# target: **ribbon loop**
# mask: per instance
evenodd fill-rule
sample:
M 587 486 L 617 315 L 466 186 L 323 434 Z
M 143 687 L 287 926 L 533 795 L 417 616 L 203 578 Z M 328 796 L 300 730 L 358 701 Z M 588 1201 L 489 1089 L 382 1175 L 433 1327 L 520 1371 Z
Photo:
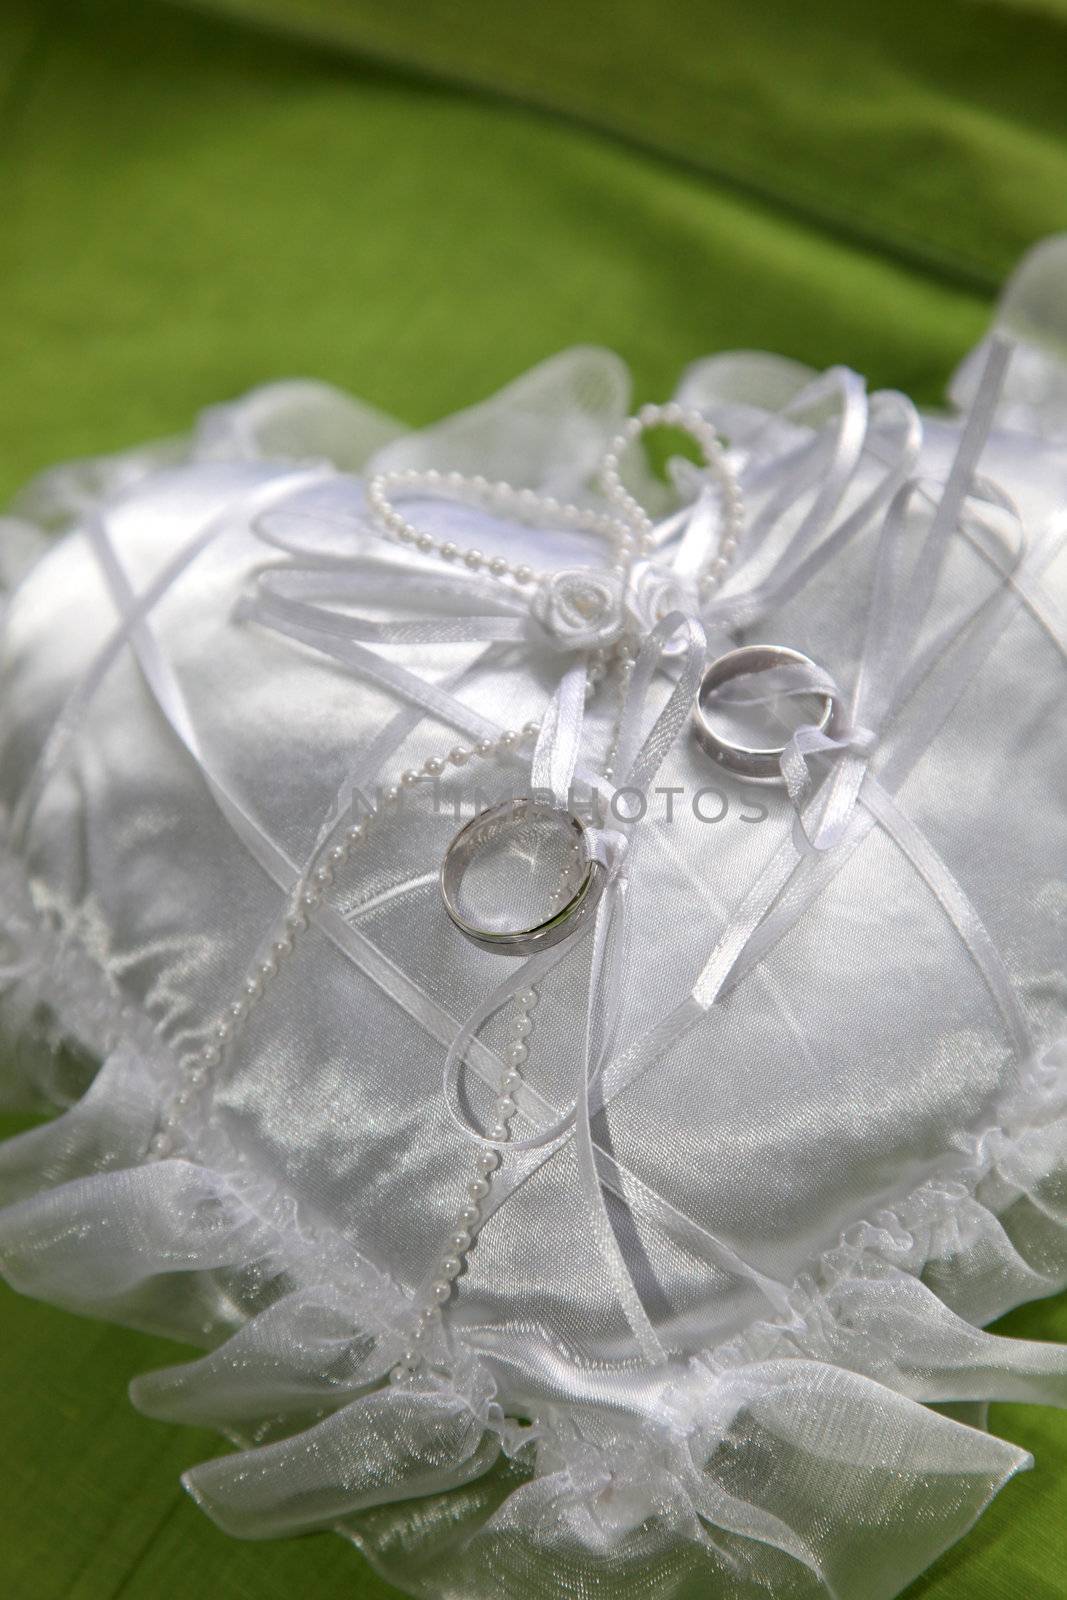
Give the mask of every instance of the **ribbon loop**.
M 1003 340 L 992 340 L 973 409 L 966 422 L 941 494 L 934 501 L 930 525 L 916 553 L 909 555 L 908 544 L 917 499 L 932 499 L 920 478 L 908 477 L 896 487 L 889 502 L 879 536 L 863 646 L 849 706 L 849 729 L 835 740 L 810 724 L 797 728 L 783 751 L 780 763 L 784 782 L 796 812 L 794 837 L 800 852 L 834 850 L 846 837 L 865 785 L 882 725 L 896 705 L 917 647 L 953 533 L 958 529 L 966 500 L 977 486 L 978 496 L 1005 509 L 1002 495 L 983 483 L 975 484 L 975 469 L 992 420 L 1010 352 Z M 823 797 L 815 798 L 808 762 L 822 753 L 836 757 Z

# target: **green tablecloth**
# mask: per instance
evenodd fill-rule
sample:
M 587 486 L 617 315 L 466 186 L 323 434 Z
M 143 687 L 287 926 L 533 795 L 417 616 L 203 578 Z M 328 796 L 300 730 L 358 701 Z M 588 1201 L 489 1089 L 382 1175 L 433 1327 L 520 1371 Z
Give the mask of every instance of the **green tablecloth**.
M 575 341 L 606 342 L 630 360 L 641 398 L 665 394 L 685 361 L 719 347 L 768 347 L 821 366 L 839 360 L 935 402 L 955 361 L 981 333 L 997 283 L 1028 243 L 1067 224 L 1067 2 L 887 0 L 613 0 L 612 4 L 367 0 L 233 0 L 197 11 L 141 0 L 8 0 L 0 9 L 0 499 L 46 463 L 182 430 L 199 407 L 281 374 L 329 378 L 416 424 L 477 398 L 542 356 Z M 136 1417 L 124 1396 L 130 1375 L 178 1356 L 158 1340 L 78 1321 L 2 1292 L 0 1592 L 12 1600 L 383 1596 L 388 1592 L 338 1538 L 240 1546 L 217 1533 L 177 1489 L 179 1469 L 215 1449 L 214 1441 Z M 992 1426 L 1035 1451 L 1039 1472 L 1010 1484 L 974 1534 L 916 1586 L 914 1600 L 1060 1600 L 1067 1592 L 1067 1422 L 1057 1414 L 998 1405 Z M 1067 1337 L 1067 1302 L 1023 1308 L 1003 1328 L 1034 1337 Z

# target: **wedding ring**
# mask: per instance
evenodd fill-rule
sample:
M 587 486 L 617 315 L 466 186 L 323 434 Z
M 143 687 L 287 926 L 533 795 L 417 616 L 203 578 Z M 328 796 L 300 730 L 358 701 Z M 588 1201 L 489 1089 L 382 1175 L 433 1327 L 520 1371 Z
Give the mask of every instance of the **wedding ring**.
M 527 957 L 567 939 L 592 917 L 606 882 L 606 865 L 591 852 L 589 831 L 574 814 L 525 796 L 487 808 L 462 827 L 450 842 L 440 869 L 440 890 L 447 915 L 458 930 L 480 948 L 511 956 Z M 495 847 L 510 830 L 517 834 L 544 827 L 560 829 L 560 850 L 565 862 L 564 870 L 550 875 L 555 884 L 544 917 L 519 926 L 499 928 L 480 925 L 461 909 L 462 885 L 469 869 Z
M 693 712 L 694 733 L 701 746 L 719 766 L 746 781 L 767 784 L 781 784 L 784 780 L 779 762 L 787 743 L 774 747 L 754 748 L 730 741 L 713 727 L 709 717 L 709 701 L 716 690 L 733 679 L 778 668 L 799 669 L 813 680 L 811 693 L 822 701 L 822 711 L 816 726 L 830 738 L 840 737 L 846 725 L 846 710 L 838 695 L 827 689 L 825 672 L 800 652 L 778 645 L 750 645 L 729 651 L 711 664 L 705 672 Z

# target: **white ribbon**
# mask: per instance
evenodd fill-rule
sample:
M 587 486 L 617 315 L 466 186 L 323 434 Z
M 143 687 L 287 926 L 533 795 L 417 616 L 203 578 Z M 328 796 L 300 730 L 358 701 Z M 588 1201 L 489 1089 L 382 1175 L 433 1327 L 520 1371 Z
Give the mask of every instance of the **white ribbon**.
M 615 1013 L 610 990 L 614 974 L 609 945 L 624 901 L 627 836 L 634 824 L 622 822 L 616 830 L 589 830 L 591 849 L 607 865 L 607 878 L 593 924 L 586 1027 L 574 1103 L 558 1117 L 527 1138 L 493 1141 L 474 1128 L 459 1104 L 456 1079 L 465 1052 L 485 1021 L 524 987 L 542 976 L 567 952 L 569 942 L 534 958 L 515 976 L 505 981 L 465 1021 L 445 1058 L 442 1078 L 444 1098 L 451 1118 L 464 1134 L 483 1146 L 517 1152 L 545 1148 L 573 1127 L 586 1219 L 618 1301 L 646 1359 L 657 1364 L 667 1359 L 621 1250 L 606 1207 L 591 1126 L 593 1093 L 605 1066 L 611 1036 L 602 1019 Z M 699 685 L 705 654 L 704 631 L 695 619 L 674 612 L 657 624 L 642 645 L 621 716 L 617 755 L 623 787 L 648 785 L 684 726 Z M 549 792 L 558 808 L 566 809 L 580 745 L 584 706 L 585 666 L 580 662 L 565 673 L 544 717 L 532 764 L 532 787 Z M 679 632 L 683 637 L 682 670 L 663 707 L 636 750 L 649 689 L 668 642 Z
M 810 724 L 797 729 L 786 745 L 780 762 L 789 795 L 797 811 L 797 837 L 802 849 L 833 850 L 845 838 L 865 783 L 882 724 L 893 707 L 914 652 L 943 564 L 951 535 L 959 525 L 967 496 L 972 488 L 977 461 L 991 425 L 1011 350 L 1004 340 L 993 339 L 973 411 L 967 418 L 944 490 L 937 502 L 932 523 L 910 568 L 904 556 L 912 501 L 929 491 L 916 479 L 905 480 L 893 494 L 880 534 L 864 644 L 851 699 L 846 733 L 835 739 Z M 836 755 L 833 772 L 817 807 L 807 806 L 813 792 L 808 760 L 820 752 Z M 903 820 L 890 798 L 882 793 L 878 802 L 879 816 L 892 832 L 903 833 Z M 946 869 L 934 869 L 932 883 L 943 899 L 958 899 Z M 911 830 L 908 857 L 933 865 L 936 859 L 931 849 L 918 850 Z

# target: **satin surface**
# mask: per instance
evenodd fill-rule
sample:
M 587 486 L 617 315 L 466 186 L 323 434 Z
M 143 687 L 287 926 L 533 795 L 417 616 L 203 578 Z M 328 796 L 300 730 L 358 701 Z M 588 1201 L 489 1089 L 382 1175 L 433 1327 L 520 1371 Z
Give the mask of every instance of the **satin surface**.
M 67 1305 L 192 1338 L 214 1353 L 140 1383 L 134 1397 L 150 1413 L 219 1426 L 245 1449 L 194 1470 L 189 1487 L 224 1527 L 248 1537 L 341 1523 L 391 1578 L 418 1595 L 651 1594 L 891 1596 L 968 1525 L 1023 1454 L 922 1403 L 1067 1398 L 1064 1355 L 977 1331 L 1004 1308 L 1067 1283 L 1063 968 L 1067 560 L 1059 530 L 1067 489 L 1063 446 L 1008 417 L 982 449 L 980 472 L 1018 504 L 987 543 L 954 531 L 915 635 L 891 671 L 921 664 L 907 698 L 874 728 L 871 764 L 913 832 L 867 822 L 858 843 L 811 856 L 766 925 L 774 932 L 707 1002 L 700 973 L 797 827 L 789 793 L 747 790 L 716 774 L 686 729 L 667 753 L 647 810 L 629 842 L 623 927 L 611 979 L 612 1054 L 590 1123 L 611 1227 L 668 1361 L 643 1360 L 594 1242 L 573 1137 L 508 1158 L 498 1204 L 459 1278 L 434 1376 L 408 1389 L 383 1384 L 472 1172 L 473 1145 L 453 1126 L 441 1088 L 441 1063 L 462 1022 L 501 983 L 500 959 L 463 941 L 444 915 L 435 878 L 456 821 L 419 789 L 371 833 L 250 1019 L 172 1157 L 151 1160 L 148 1146 L 181 1062 L 235 995 L 341 802 L 456 744 L 456 724 L 420 711 L 380 764 L 381 738 L 405 698 L 255 615 L 263 568 L 356 563 L 382 543 L 367 526 L 361 481 L 308 444 L 339 429 L 331 395 L 292 387 L 212 412 L 180 462 L 118 462 L 103 495 L 80 493 L 77 469 L 16 508 L 30 532 L 60 483 L 70 529 L 23 577 L 6 614 L 0 790 L 5 812 L 6 1026 L 21 1042 L 10 1098 L 74 1099 L 65 1116 L 0 1153 L 0 1259 L 15 1285 Z M 389 423 L 340 399 L 351 454 L 376 466 L 441 465 L 580 496 L 626 408 L 626 375 L 606 352 L 563 355 L 476 411 L 382 446 Z M 787 401 L 810 376 L 770 357 L 719 357 L 690 369 L 679 392 L 734 440 L 771 594 L 833 463 L 836 414 L 791 415 Z M 871 667 L 867 605 L 879 566 L 881 511 L 809 578 L 762 606 L 742 636 L 801 649 L 848 689 Z M 569 654 L 536 630 L 515 641 L 370 646 L 498 729 L 541 718 Z M 517 1132 L 529 1136 L 576 1098 L 592 953 L 585 940 L 543 976 Z M 603 559 L 580 539 L 425 498 L 406 508 L 430 532 L 547 569 Z M 919 553 L 961 436 L 959 422 L 925 418 L 914 476 L 934 489 L 903 518 L 901 541 Z M 829 531 L 888 479 L 876 404 L 864 421 Z M 472 1118 L 484 1117 L 507 1029 L 491 1018 L 462 1078 Z M 394 594 L 346 607 L 375 623 L 419 622 L 423 603 L 400 563 Z M 595 771 L 611 740 L 614 703 L 595 696 L 582 731 L 582 760 Z M 479 771 L 484 784 L 521 793 L 529 759 Z M 79 1100 L 61 1036 L 100 1068 Z M 978 927 L 1011 999 L 1011 1018 L 974 949 Z M 124 614 L 100 555 L 99 528 L 129 590 Z M 679 496 L 648 478 L 641 490 L 663 517 Z M 661 673 L 651 688 L 646 722 L 671 689 Z

